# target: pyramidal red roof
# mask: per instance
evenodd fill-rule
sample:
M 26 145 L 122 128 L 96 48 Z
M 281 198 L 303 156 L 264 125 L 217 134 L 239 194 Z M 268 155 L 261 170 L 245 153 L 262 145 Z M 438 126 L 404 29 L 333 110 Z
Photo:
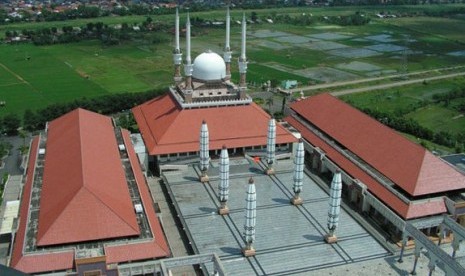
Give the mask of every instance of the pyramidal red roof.
M 150 154 L 155 155 L 171 153 L 199 151 L 199 134 L 202 121 L 206 121 L 209 129 L 210 149 L 221 149 L 223 145 L 231 148 L 262 145 L 266 144 L 269 115 L 254 103 L 248 105 L 230 106 L 190 109 L 182 109 L 168 93 L 136 107 L 132 110 Z M 289 132 L 278 124 L 276 130 L 276 143 L 286 143 L 295 142 L 296 138 Z
M 123 169 L 111 119 L 105 116 L 81 109 L 77 109 L 51 122 L 48 129 L 42 191 L 41 195 L 37 241 L 39 246 L 105 239 L 126 236 L 139 235 L 139 229 L 130 197 Z
M 295 103 L 291 107 L 294 111 L 362 159 L 392 181 L 410 195 L 416 196 L 465 188 L 465 177 L 449 165 L 419 145 L 415 144 L 396 132 L 358 110 L 329 94 L 320 94 Z

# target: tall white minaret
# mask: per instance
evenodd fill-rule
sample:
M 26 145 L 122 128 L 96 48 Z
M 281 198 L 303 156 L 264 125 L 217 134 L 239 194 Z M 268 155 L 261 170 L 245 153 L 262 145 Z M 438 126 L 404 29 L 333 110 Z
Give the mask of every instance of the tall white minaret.
M 324 240 L 328 243 L 332 243 L 337 242 L 337 238 L 335 234 L 335 231 L 338 226 L 340 211 L 341 200 L 342 186 L 341 171 L 338 169 L 335 173 L 332 180 L 330 190 L 329 206 L 328 217 L 328 221 L 327 226 L 329 231 Z
M 180 82 L 182 79 L 181 72 L 182 54 L 180 49 L 179 34 L 180 33 L 179 28 L 179 17 L 178 8 L 176 8 L 175 27 L 175 45 L 173 53 L 173 58 L 175 69 L 174 76 L 174 80 L 176 84 Z
M 190 42 L 191 36 L 191 28 L 189 12 L 187 16 L 186 29 L 186 62 L 184 66 L 184 68 L 186 79 L 186 88 L 187 92 L 191 95 L 190 91 L 192 91 L 192 77 L 193 65 L 191 59 L 191 40 Z M 186 99 L 187 103 L 188 102 L 192 99 Z
M 246 22 L 245 13 L 243 14 L 242 27 L 242 33 L 241 50 L 241 54 L 239 58 L 239 66 L 240 78 L 239 87 L 241 91 L 241 98 L 245 98 L 246 82 L 247 61 L 246 54 Z
M 300 196 L 301 191 L 302 193 L 303 182 L 304 160 L 305 151 L 304 149 L 303 140 L 301 139 L 300 138 L 297 148 L 294 161 L 295 165 L 294 176 L 293 181 L 294 179 L 293 191 L 294 189 L 294 196 L 291 200 L 292 205 L 298 205 L 302 204 L 302 199 Z
M 219 165 L 220 177 L 220 181 L 218 187 L 218 198 L 220 202 L 220 206 L 218 209 L 218 214 L 223 215 L 229 214 L 229 208 L 227 207 L 227 203 L 229 196 L 229 158 L 228 151 L 225 145 L 223 145 L 221 152 Z
M 246 203 L 246 217 L 245 215 L 246 220 L 244 226 L 245 246 L 242 250 L 244 256 L 247 257 L 254 256 L 256 253 L 253 244 L 255 240 L 256 214 L 256 193 L 254 181 L 251 176 L 248 183 L 249 183 L 247 192 Z
M 226 39 L 225 43 L 224 54 L 223 55 L 226 66 L 226 74 L 225 79 L 229 80 L 231 77 L 231 71 L 230 66 L 232 54 L 230 47 L 230 12 L 229 5 L 227 9 L 226 24 Z
M 210 158 L 209 155 L 209 134 L 207 125 L 205 121 L 204 119 L 201 126 L 200 137 L 200 164 L 201 174 L 200 179 L 201 183 L 209 181 L 209 178 L 207 174 L 207 171 L 209 167 Z
M 267 168 L 265 172 L 268 176 L 275 173 L 274 166 L 275 158 L 276 138 L 276 123 L 274 118 L 271 118 L 269 122 L 268 128 L 267 141 Z

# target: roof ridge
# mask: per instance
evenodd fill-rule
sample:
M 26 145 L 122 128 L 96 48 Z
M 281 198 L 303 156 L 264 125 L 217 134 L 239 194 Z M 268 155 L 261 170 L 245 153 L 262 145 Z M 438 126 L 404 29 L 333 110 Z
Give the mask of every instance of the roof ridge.
M 78 143 L 80 147 L 81 158 L 80 159 L 81 170 L 82 182 L 82 187 L 84 188 L 90 193 L 99 201 L 110 209 L 113 214 L 114 214 L 132 229 L 138 231 L 139 231 L 139 229 L 135 229 L 117 212 L 109 205 L 103 200 L 102 201 L 101 197 L 94 193 L 93 189 L 87 185 L 87 179 L 84 174 L 83 161 L 84 158 L 83 149 L 85 147 L 84 142 L 84 140 L 82 136 L 83 134 L 81 127 L 82 127 L 81 122 L 82 122 L 81 117 L 81 113 L 82 109 L 78 111 L 78 118 L 79 132 L 79 136 L 80 142 Z
M 413 190 L 411 192 L 412 195 L 415 195 L 418 188 L 418 185 L 419 179 L 424 169 L 425 160 L 427 156 L 427 152 L 428 152 L 425 148 L 423 151 L 423 155 L 421 160 L 419 169 L 417 170 L 416 171 L 415 181 Z
M 165 130 L 162 135 L 161 134 L 158 140 L 155 136 L 153 136 L 154 138 L 157 142 L 161 142 L 163 139 L 163 138 L 169 131 L 173 126 L 174 125 L 173 122 L 177 120 L 176 119 L 181 113 L 182 112 L 177 112 L 177 113 L 170 122 L 168 127 Z M 144 117 L 145 119 L 145 114 Z
M 99 196 L 91 189 L 90 189 L 86 186 L 83 187 L 83 188 L 95 197 L 95 198 L 109 209 L 110 209 L 113 214 L 114 214 L 122 221 L 132 229 L 138 231 L 141 229 L 136 229 L 131 226 L 124 218 L 120 216 L 118 212 L 117 212 L 109 205 L 103 200 L 102 200 L 100 196 Z
M 56 216 L 52 223 L 51 223 L 47 229 L 43 234 L 42 237 L 36 242 L 40 243 L 40 239 L 41 241 L 47 234 L 51 228 L 51 227 L 55 225 L 56 221 L 59 221 L 60 217 L 64 214 L 65 210 L 69 207 L 70 204 L 76 197 L 83 188 L 83 186 L 80 187 L 80 188 L 75 191 L 71 199 L 66 203 L 64 208 L 61 209 L 58 215 L 59 216 Z
M 84 174 L 83 157 L 83 145 L 82 145 L 84 140 L 82 134 L 83 136 L 82 130 L 81 109 L 77 109 L 77 116 L 78 134 L 79 142 L 77 143 L 79 147 L 79 153 L 80 157 L 79 159 L 80 173 L 82 181 L 81 184 L 81 188 L 85 186 L 85 183 L 86 179 Z

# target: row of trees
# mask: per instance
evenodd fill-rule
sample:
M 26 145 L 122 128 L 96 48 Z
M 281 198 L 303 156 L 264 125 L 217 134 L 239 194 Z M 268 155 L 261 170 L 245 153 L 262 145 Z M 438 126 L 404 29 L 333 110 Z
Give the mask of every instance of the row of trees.
M 68 103 L 61 103 L 53 104 L 45 108 L 35 111 L 29 109 L 25 111 L 22 122 L 19 116 L 15 114 L 9 114 L 0 119 L 0 131 L 8 135 L 18 135 L 18 129 L 22 126 L 25 130 L 30 131 L 42 130 L 45 126 L 45 123 L 52 120 L 77 108 L 81 108 L 107 115 L 116 113 L 124 110 L 128 110 L 135 106 L 147 101 L 161 94 L 164 90 L 154 90 L 152 91 L 137 93 L 127 93 L 106 95 L 94 98 L 81 98 Z M 132 121 L 124 123 L 126 127 Z
M 265 19 L 270 19 L 276 23 L 284 23 L 288 24 L 304 26 L 311 25 L 317 22 L 324 22 L 332 24 L 344 26 L 353 25 L 364 25 L 370 23 L 370 18 L 358 12 L 352 15 L 344 16 L 314 16 L 311 14 L 305 14 L 305 13 L 292 17 L 288 14 L 278 14 L 274 12 L 273 13 L 265 17 Z
M 465 112 L 465 87 L 461 87 L 463 88 L 456 88 L 446 93 L 434 94 L 432 98 L 436 103 L 444 103 L 445 106 L 450 106 L 451 102 L 452 101 L 458 99 L 463 99 L 461 102 L 455 105 L 452 105 L 453 108 L 460 112 Z
M 129 40 L 135 37 L 141 36 L 149 32 L 153 32 L 156 39 L 152 42 L 156 43 L 165 42 L 162 35 L 156 35 L 167 31 L 169 27 L 166 23 L 162 22 L 154 23 L 150 17 L 147 17 L 147 19 L 139 24 L 130 25 L 127 23 L 123 23 L 119 26 L 115 28 L 100 22 L 91 22 L 81 27 L 62 26 L 59 30 L 57 27 L 45 28 L 34 30 L 22 30 L 20 34 L 16 31 L 6 31 L 5 36 L 7 40 L 20 35 L 30 39 L 35 45 L 46 45 L 77 42 L 82 40 L 95 39 L 99 39 L 103 44 L 108 45 L 118 44 L 121 41 Z
M 80 5 L 77 9 L 69 9 L 62 12 L 56 12 L 52 9 L 48 10 L 43 8 L 42 11 L 35 19 L 37 21 L 62 21 L 75 19 L 82 18 L 96 18 L 102 16 L 109 16 L 111 12 L 100 9 L 99 7 L 93 6 Z
M 70 9 L 59 12 L 55 12 L 55 7 L 52 3 L 48 8 L 43 8 L 40 13 L 36 13 L 37 10 L 33 7 L 31 11 L 24 10 L 20 11 L 21 17 L 15 16 L 9 16 L 5 9 L 0 9 L 0 24 L 4 24 L 25 21 L 63 21 L 80 18 L 94 18 L 115 15 L 123 16 L 132 15 L 155 15 L 170 14 L 174 13 L 174 9 L 150 5 L 140 4 L 130 4 L 123 6 L 116 5 L 108 9 L 108 7 L 103 8 L 95 6 L 80 5 L 77 9 Z M 440 0 L 393 0 L 388 2 L 381 0 L 361 0 L 357 1 L 347 0 L 336 0 L 332 1 L 322 0 L 317 0 L 312 2 L 313 6 L 324 6 L 328 5 L 335 6 L 362 5 L 415 5 L 440 3 Z M 237 0 L 230 3 L 241 9 L 264 9 L 284 7 L 290 7 L 307 6 L 306 0 L 279 0 L 247 1 Z M 447 16 L 465 13 L 465 8 L 461 7 L 445 6 L 444 5 L 439 8 L 416 8 L 414 11 L 407 8 L 402 11 L 410 15 L 443 16 Z M 189 3 L 186 7 L 192 12 L 213 10 L 216 9 L 224 9 L 222 2 L 214 3 L 208 1 L 206 2 Z M 451 0 L 450 2 L 458 3 L 464 0 Z

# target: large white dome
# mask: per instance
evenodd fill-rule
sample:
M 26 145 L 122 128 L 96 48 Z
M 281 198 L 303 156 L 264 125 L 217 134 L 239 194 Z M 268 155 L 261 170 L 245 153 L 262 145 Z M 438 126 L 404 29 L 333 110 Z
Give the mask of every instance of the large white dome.
M 192 76 L 197 79 L 207 81 L 216 80 L 220 80 L 225 78 L 226 72 L 226 66 L 224 61 L 222 57 L 214 52 L 210 51 L 203 53 L 196 57 L 193 64 L 193 71 Z

